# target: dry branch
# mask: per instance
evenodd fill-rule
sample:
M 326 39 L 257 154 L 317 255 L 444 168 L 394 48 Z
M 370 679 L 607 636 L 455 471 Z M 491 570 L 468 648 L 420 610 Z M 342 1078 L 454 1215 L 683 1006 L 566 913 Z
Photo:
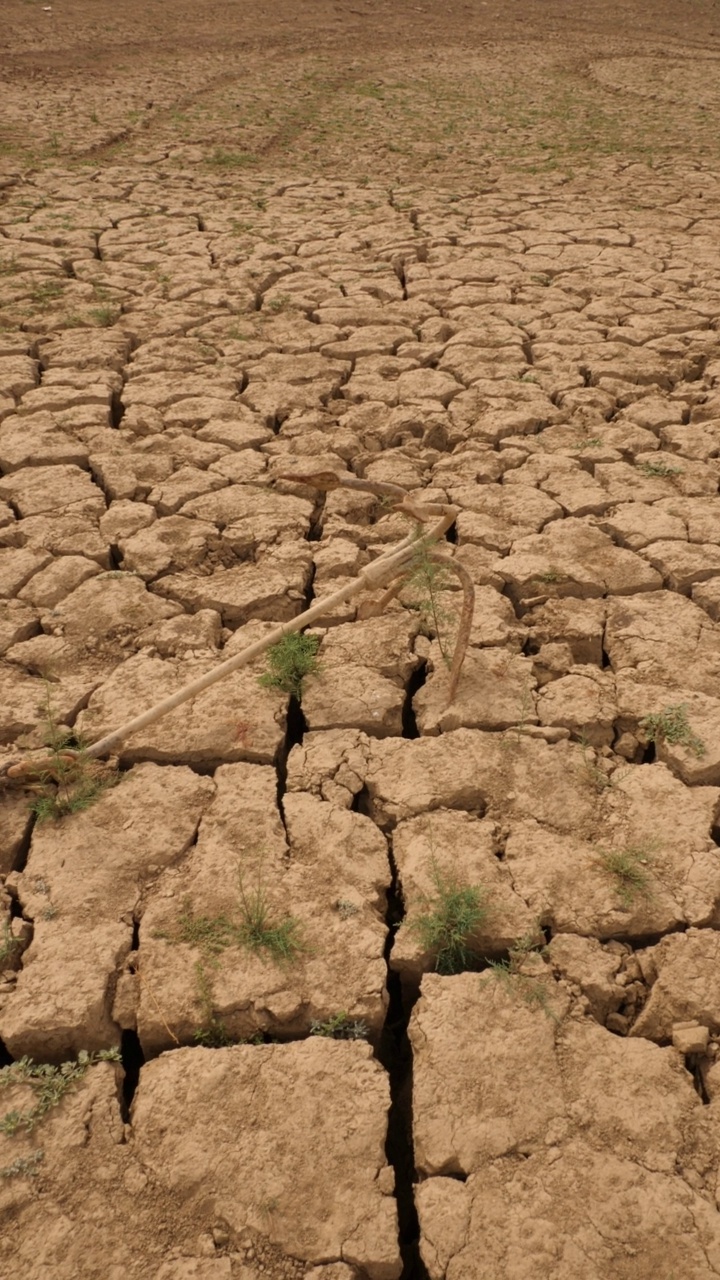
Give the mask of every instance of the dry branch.
M 474 588 L 470 576 L 462 565 L 432 549 L 455 522 L 459 509 L 449 504 L 423 503 L 414 500 L 398 485 L 367 481 L 326 471 L 309 474 L 286 474 L 277 478 L 327 491 L 340 487 L 350 488 L 396 499 L 391 509 L 409 517 L 415 526 L 401 542 L 378 557 L 352 581 L 243 650 L 82 750 L 84 758 L 106 758 L 127 738 L 150 725 L 235 671 L 247 665 L 289 633 L 303 630 L 336 606 L 366 591 L 388 587 L 377 608 L 378 613 L 402 587 L 410 570 L 420 540 L 430 559 L 455 573 L 463 589 L 463 608 L 450 673 L 449 702 L 454 698 L 469 638 L 474 602 Z M 0 771 L 0 781 L 26 782 L 47 777 L 51 762 L 49 756 L 33 757 L 8 763 Z

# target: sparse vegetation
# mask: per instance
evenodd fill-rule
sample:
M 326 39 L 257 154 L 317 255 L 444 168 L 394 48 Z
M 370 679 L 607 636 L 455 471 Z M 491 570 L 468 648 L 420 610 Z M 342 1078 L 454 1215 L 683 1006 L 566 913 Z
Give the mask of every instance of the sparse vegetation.
M 424 899 L 424 912 L 410 921 L 410 927 L 418 936 L 423 949 L 434 954 L 436 972 L 443 974 L 454 974 L 469 969 L 476 957 L 469 941 L 489 916 L 484 887 L 463 883 L 455 874 L 442 872 L 433 858 L 431 865 L 431 876 L 434 888 L 433 897 Z
M 31 780 L 40 790 L 29 806 L 39 823 L 85 810 L 93 805 L 102 794 L 117 781 L 117 774 L 109 765 L 89 758 L 84 752 L 84 744 L 70 731 L 59 725 L 57 714 L 52 706 L 48 687 L 45 698 L 45 741 L 50 754 L 34 772 Z
M 244 168 L 255 164 L 255 157 L 248 152 L 244 151 L 230 151 L 223 148 L 216 148 L 206 162 L 213 167 L 221 169 L 227 169 Z
M 507 961 L 489 961 L 489 974 L 503 983 L 508 991 L 518 994 L 524 1003 L 531 1008 L 540 1007 L 550 1019 L 557 1020 L 557 1016 L 550 1007 L 547 984 L 542 976 L 523 972 L 523 966 L 531 955 L 544 956 L 546 950 L 544 942 L 539 940 L 539 931 L 533 931 L 517 939 L 509 951 Z
M 195 915 L 190 900 L 186 900 L 183 911 L 173 932 L 165 935 L 170 941 L 185 943 L 200 950 L 206 958 L 215 959 L 228 947 L 244 947 L 256 953 L 266 952 L 276 963 L 285 963 L 297 956 L 303 949 L 300 937 L 300 924 L 293 916 L 280 919 L 271 917 L 264 888 L 260 883 L 248 891 L 240 878 L 239 909 L 240 920 L 234 920 L 226 915 L 210 916 Z
M 639 896 L 648 896 L 650 889 L 650 867 L 652 863 L 652 845 L 648 843 L 628 846 L 620 850 L 598 849 L 598 858 L 601 868 L 614 880 L 617 893 L 624 908 L 630 908 Z
M 579 441 L 571 447 L 575 451 L 582 451 L 586 449 L 595 449 L 604 447 L 602 439 L 595 437 L 580 441 Z
M 651 460 L 636 464 L 636 469 L 649 477 L 669 477 L 682 474 L 682 469 L 677 467 L 672 466 L 662 460 Z
M 584 735 L 580 739 L 583 757 L 583 763 L 580 771 L 589 785 L 599 794 L 613 787 L 614 782 L 612 774 L 603 769 L 594 750 Z
M 292 303 L 292 298 L 286 294 L 279 294 L 267 303 L 267 310 L 278 313 L 288 309 Z
M 533 575 L 533 580 L 541 583 L 548 584 L 556 583 L 562 580 L 564 576 L 561 570 L 552 566 L 546 571 Z
M 61 296 L 63 292 L 63 285 L 59 280 L 50 280 L 40 282 L 33 286 L 30 292 L 30 301 L 36 306 L 41 307 Z
M 446 625 L 453 620 L 454 614 L 446 610 L 440 600 L 441 593 L 449 591 L 451 582 L 450 573 L 446 566 L 431 558 L 431 546 L 425 538 L 419 537 L 416 543 L 406 584 L 417 592 L 417 596 L 412 605 L 431 629 L 437 640 L 441 654 L 446 665 L 450 667 L 452 652 L 445 631 Z
M 359 906 L 349 900 L 339 898 L 336 904 L 336 908 L 342 919 L 347 920 L 358 914 L 360 910 Z
M 326 1021 L 312 1020 L 310 1026 L 310 1035 L 345 1040 L 352 1040 L 367 1039 L 368 1029 L 364 1021 L 351 1019 L 347 1013 L 343 1011 L 329 1017 Z
M 0 931 L 0 967 L 9 967 L 13 961 L 22 944 L 13 934 L 9 922 L 5 920 Z
M 214 1048 L 227 1046 L 233 1042 L 222 1019 L 214 1010 L 212 981 L 202 960 L 195 963 L 195 973 L 198 996 L 202 1011 L 202 1019 L 201 1024 L 195 1031 L 193 1038 L 197 1044 Z
M 110 327 L 119 319 L 120 312 L 118 308 L 109 306 L 100 306 L 102 307 L 91 308 L 89 314 L 95 324 L 99 327 Z
M 658 712 L 647 715 L 640 722 L 640 728 L 650 742 L 656 743 L 661 739 L 672 745 L 680 745 L 685 747 L 699 759 L 706 754 L 706 746 L 700 737 L 692 730 L 687 718 L 687 703 L 669 705 Z
M 28 1056 L 0 1070 L 0 1089 L 23 1084 L 30 1086 L 35 1099 L 32 1105 L 22 1110 L 16 1108 L 7 1112 L 0 1120 L 0 1134 L 11 1137 L 20 1132 L 31 1133 L 38 1127 L 49 1111 L 60 1104 L 66 1095 L 85 1075 L 89 1067 L 99 1062 L 120 1062 L 120 1056 L 117 1050 L 112 1049 L 91 1053 L 81 1050 L 76 1061 L 69 1061 L 57 1066 L 49 1064 L 35 1064 Z M 42 1158 L 42 1152 L 36 1152 L 27 1157 L 22 1157 L 0 1170 L 0 1177 L 10 1177 L 24 1174 L 32 1176 L 33 1168 Z
M 316 674 L 320 670 L 316 655 L 320 645 L 320 637 L 294 632 L 290 632 L 267 650 L 269 670 L 258 678 L 262 687 L 280 690 L 289 695 L 301 700 L 303 681 L 307 676 Z
M 271 914 L 264 887 L 259 880 L 248 890 L 239 871 L 238 876 L 239 891 L 236 917 L 226 914 L 211 916 L 195 914 L 191 899 L 185 899 L 180 916 L 172 930 L 158 935 L 173 943 L 183 943 L 198 950 L 201 958 L 194 964 L 198 1000 L 201 1010 L 201 1022 L 194 1036 L 195 1042 L 211 1047 L 219 1047 L 234 1042 L 214 1007 L 212 972 L 218 968 L 220 954 L 228 948 L 242 947 L 256 954 L 266 955 L 278 965 L 289 964 L 305 950 L 302 939 L 300 922 L 291 915 L 279 918 Z
M 267 953 L 277 964 L 286 964 L 297 958 L 304 948 L 301 938 L 301 924 L 295 917 L 289 916 L 279 919 L 271 916 L 264 887 L 260 881 L 247 890 L 240 874 L 239 887 L 241 921 L 238 932 L 238 939 L 241 945 L 258 954 Z
M 44 1158 L 44 1151 L 41 1149 L 37 1149 L 30 1155 L 26 1157 L 18 1157 L 8 1165 L 0 1168 L 0 1178 L 10 1178 L 18 1176 L 32 1177 L 36 1177 L 38 1173 L 38 1165 Z

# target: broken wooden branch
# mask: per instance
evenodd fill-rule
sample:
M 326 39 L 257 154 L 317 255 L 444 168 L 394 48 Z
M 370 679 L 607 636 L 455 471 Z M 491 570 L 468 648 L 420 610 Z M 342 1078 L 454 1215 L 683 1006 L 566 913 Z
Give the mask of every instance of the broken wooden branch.
M 152 724 L 234 672 L 250 663 L 289 633 L 303 630 L 337 606 L 364 592 L 388 587 L 380 603 L 382 607 L 401 589 L 412 568 L 419 540 L 430 558 L 454 573 L 459 578 L 463 591 L 463 608 L 450 671 L 449 702 L 454 698 L 469 638 L 474 602 L 473 583 L 465 567 L 434 549 L 456 519 L 460 509 L 448 504 L 418 502 L 397 485 L 368 481 L 327 471 L 308 474 L 286 474 L 277 478 L 329 491 L 342 486 L 396 499 L 390 509 L 408 516 L 415 526 L 402 541 L 379 556 L 354 579 L 292 619 L 282 624 L 247 647 L 77 753 L 88 759 L 101 759 L 115 751 L 123 741 Z M 7 763 L 0 772 L 0 780 L 26 782 L 47 776 L 50 760 L 45 756 Z

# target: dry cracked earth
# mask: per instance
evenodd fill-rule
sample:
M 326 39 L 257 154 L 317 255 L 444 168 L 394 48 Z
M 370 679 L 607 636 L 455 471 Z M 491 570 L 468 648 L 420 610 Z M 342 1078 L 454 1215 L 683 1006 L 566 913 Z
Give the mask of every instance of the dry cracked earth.
M 0 144 L 0 742 L 5 763 L 44 745 L 49 718 L 90 742 L 344 585 L 408 531 L 403 517 L 371 493 L 315 490 L 285 476 L 329 469 L 460 508 L 445 549 L 471 574 L 477 592 L 468 653 L 453 703 L 437 638 L 457 627 L 458 594 L 444 589 L 438 626 L 408 590 L 375 617 L 365 601 L 328 609 L 317 627 L 319 667 L 296 698 L 259 684 L 262 658 L 122 744 L 117 782 L 81 813 L 35 822 L 29 790 L 5 788 L 0 801 L 1 1270 L 22 1280 L 685 1280 L 720 1277 L 720 179 L 717 6 L 602 5 L 581 16 L 565 5 L 339 4 L 177 6 L 157 23 L 141 4 L 7 2 Z M 422 924 L 445 888 L 480 903 L 455 974 L 443 973 Z M 283 957 L 241 943 L 248 902 L 301 945 Z

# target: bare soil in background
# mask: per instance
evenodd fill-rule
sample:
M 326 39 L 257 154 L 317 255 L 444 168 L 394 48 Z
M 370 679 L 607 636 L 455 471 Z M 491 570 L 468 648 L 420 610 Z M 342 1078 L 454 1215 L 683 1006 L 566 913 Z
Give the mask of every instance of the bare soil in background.
M 10 0 L 3 10 L 2 54 L 3 115 L 0 148 L 21 163 L 71 154 L 101 160 L 111 145 L 118 156 L 141 146 L 171 146 L 177 163 L 209 164 L 227 170 L 269 164 L 394 181 L 422 175 L 449 182 L 476 179 L 495 165 L 534 171 L 581 165 L 597 155 L 623 155 L 653 162 L 672 156 L 717 159 L 719 147 L 716 119 L 719 97 L 720 16 L 715 0 L 698 0 L 679 14 L 673 4 L 478 3 L 419 4 L 319 3 L 222 3 L 158 6 L 65 0 L 47 12 L 40 0 Z

